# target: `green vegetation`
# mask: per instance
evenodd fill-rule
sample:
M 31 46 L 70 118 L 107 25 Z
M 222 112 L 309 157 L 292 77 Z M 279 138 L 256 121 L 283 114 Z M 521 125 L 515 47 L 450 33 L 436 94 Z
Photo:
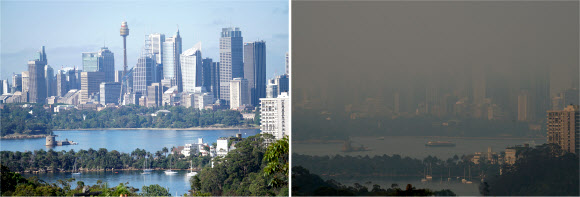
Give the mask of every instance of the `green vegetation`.
M 139 195 L 144 196 L 171 196 L 171 195 L 167 189 L 157 184 L 153 184 L 155 185 L 145 186 L 142 187 L 142 193 Z
M 343 185 L 336 181 L 330 180 L 325 181 L 316 174 L 312 174 L 306 169 L 300 166 L 292 167 L 292 178 L 293 182 L 292 195 L 295 196 L 352 196 L 418 196 L 455 196 L 455 193 L 449 190 L 433 191 L 426 189 L 417 189 L 410 184 L 407 185 L 405 190 L 398 187 L 397 183 L 390 186 L 392 187 L 387 189 L 382 189 L 380 185 L 375 184 L 371 190 L 364 186 L 357 183 L 352 186 Z
M 48 152 L 41 149 L 33 152 L 22 152 L 0 151 L 0 157 L 2 165 L 7 166 L 10 170 L 18 172 L 43 171 L 69 171 L 74 168 L 75 160 L 77 160 L 77 168 L 84 170 L 101 170 L 114 168 L 117 169 L 142 169 L 145 161 L 146 156 L 148 164 L 152 168 L 161 168 L 165 169 L 169 168 L 170 160 L 173 169 L 188 169 L 192 160 L 194 166 L 200 168 L 208 165 L 210 160 L 210 156 L 201 156 L 191 155 L 187 158 L 182 155 L 168 157 L 161 150 L 154 153 L 147 152 L 141 149 L 137 149 L 130 153 L 121 153 L 115 150 L 109 151 L 104 148 L 97 150 L 92 149 L 86 150 L 81 150 L 77 152 L 73 150 L 56 152 L 51 149 Z
M 488 177 L 499 173 L 499 165 L 490 163 L 486 161 L 475 164 L 465 157 L 461 158 L 457 156 L 444 160 L 435 157 L 429 156 L 422 160 L 405 157 L 404 158 L 399 155 L 386 155 L 370 157 L 368 156 L 346 156 L 340 155 L 332 156 L 313 156 L 294 154 L 292 156 L 293 162 L 293 166 L 302 166 L 307 169 L 316 174 L 327 175 L 340 178 L 367 177 L 388 176 L 423 177 L 424 170 L 430 167 L 432 172 L 431 175 L 435 177 L 443 177 L 447 178 L 450 173 L 451 177 L 464 176 L 464 170 L 471 168 L 472 172 L 484 172 L 486 177 Z
M 84 193 L 90 194 L 91 196 L 95 195 L 104 196 L 117 196 L 121 195 L 136 196 L 137 189 L 127 186 L 122 183 L 115 187 L 109 188 L 107 184 L 102 182 L 99 180 L 96 185 L 86 187 L 82 181 L 77 181 L 77 187 L 72 189 L 70 183 L 76 180 L 72 178 L 65 180 L 59 180 L 55 183 L 50 184 L 38 179 L 37 177 L 25 178 L 21 175 L 10 171 L 8 167 L 1 165 L 1 182 L 2 180 L 0 195 L 5 196 L 71 196 L 75 194 Z M 153 184 L 148 187 L 155 187 Z
M 284 174 L 283 166 L 287 165 L 288 157 L 287 147 L 288 143 L 287 139 L 272 144 L 272 146 L 278 146 L 278 148 L 270 148 L 268 152 L 264 142 L 267 135 L 255 135 L 247 138 L 236 144 L 236 149 L 229 152 L 224 158 L 214 158 L 214 168 L 206 167 L 198 174 L 190 179 L 191 188 L 195 195 L 225 195 L 246 196 L 250 195 L 254 196 L 277 195 L 281 195 L 288 196 L 288 173 Z M 279 180 L 276 184 L 269 185 L 275 177 Z M 264 169 L 268 166 L 279 166 L 274 167 L 269 170 Z M 266 177 L 264 171 L 270 172 Z
M 513 166 L 504 166 L 504 174 L 493 176 L 480 185 L 480 193 L 484 195 L 505 196 L 580 196 L 579 185 L 579 159 L 577 155 L 571 153 L 563 154 L 557 145 L 549 144 L 544 145 L 529 149 L 521 153 L 519 158 Z
M 240 112 L 231 110 L 200 110 L 193 108 L 185 108 L 180 106 L 176 106 L 160 108 L 148 108 L 134 105 L 124 106 L 117 108 L 107 108 L 100 111 L 71 109 L 56 113 L 52 112 L 50 108 L 45 109 L 42 105 L 34 105 L 24 108 L 19 105 L 11 104 L 6 104 L 1 111 L 2 116 L 1 121 L 1 136 L 16 134 L 30 135 L 35 134 L 51 134 L 52 129 L 76 129 L 99 128 L 180 128 L 207 127 L 216 125 L 229 127 L 247 125 L 255 122 L 253 121 L 244 121 Z M 162 109 L 170 110 L 170 113 L 158 113 L 156 117 L 150 115 Z

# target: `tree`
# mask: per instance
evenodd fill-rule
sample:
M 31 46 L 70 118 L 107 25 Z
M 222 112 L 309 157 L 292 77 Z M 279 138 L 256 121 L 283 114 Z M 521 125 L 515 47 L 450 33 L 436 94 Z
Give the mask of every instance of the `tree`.
M 171 196 L 171 195 L 167 189 L 157 184 L 153 184 L 155 185 L 145 186 L 142 187 L 142 193 L 139 195 L 144 196 Z
M 264 160 L 268 163 L 264 170 L 264 177 L 271 177 L 269 182 L 269 186 L 272 186 L 277 188 L 283 185 L 287 184 L 288 176 L 289 165 L 288 161 L 289 149 L 289 141 L 287 137 L 285 137 L 282 139 L 277 141 L 269 146 L 264 156 Z

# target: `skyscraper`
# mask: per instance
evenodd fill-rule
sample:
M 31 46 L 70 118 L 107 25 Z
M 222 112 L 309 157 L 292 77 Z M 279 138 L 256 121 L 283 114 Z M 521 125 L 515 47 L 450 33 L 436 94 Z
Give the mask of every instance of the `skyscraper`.
M 68 93 L 69 89 L 68 83 L 67 81 L 67 77 L 65 73 L 67 71 L 59 70 L 58 69 L 56 76 L 56 96 L 61 97 Z
M 153 81 L 153 71 L 155 63 L 155 61 L 152 57 L 151 55 L 145 54 L 141 54 L 143 55 L 139 58 L 137 63 L 134 69 L 133 78 L 133 92 L 136 93 L 146 94 L 147 86 L 151 85 Z
M 100 91 L 100 85 L 103 81 L 104 83 L 105 74 L 102 72 L 81 72 L 81 99 L 80 103 L 83 104 L 88 102 L 91 95 Z
M 100 90 L 99 97 L 100 95 L 99 103 L 103 105 L 110 104 L 110 103 L 117 104 L 118 104 L 120 95 L 121 87 L 121 83 L 117 82 L 104 82 L 100 84 Z
M 158 64 L 162 64 L 163 52 L 163 42 L 165 42 L 165 36 L 166 35 L 157 33 L 155 34 L 151 34 L 149 35 L 149 39 L 151 42 L 151 44 L 150 53 L 155 56 L 156 63 Z
M 28 62 L 28 68 L 29 80 L 28 84 L 29 98 L 29 102 L 36 103 L 44 103 L 46 99 L 47 95 L 46 85 L 45 72 L 45 62 L 37 59 L 36 60 L 32 60 Z
M 230 109 L 236 109 L 244 105 L 249 105 L 250 103 L 250 93 L 248 84 L 248 80 L 247 80 L 243 78 L 235 78 L 230 81 Z
M 212 62 L 211 67 L 211 86 L 210 90 L 214 97 L 214 98 L 218 100 L 221 99 L 220 94 L 220 73 L 219 62 Z
M 194 47 L 187 50 L 180 55 L 181 70 L 182 78 L 183 92 L 188 92 L 193 93 L 196 87 L 202 87 L 202 62 L 201 47 L 201 43 L 197 43 Z
M 211 90 L 212 82 L 212 66 L 213 60 L 210 58 L 206 58 L 202 59 L 202 72 L 201 76 L 202 80 L 202 84 L 201 86 L 208 92 L 213 91 Z
M 22 74 L 13 74 L 12 79 L 12 92 L 21 91 L 22 91 Z
M 579 138 L 580 125 L 579 122 L 580 118 L 579 107 L 578 105 L 568 105 L 565 109 L 559 110 L 547 111 L 548 117 L 547 121 L 547 125 L 548 143 L 551 143 L 559 145 L 566 152 L 578 154 L 580 145 L 578 140 Z
M 219 41 L 220 49 L 220 68 L 219 72 L 220 76 L 220 99 L 225 99 L 223 100 L 229 101 L 230 97 L 230 88 L 229 90 L 230 81 L 234 78 L 238 78 L 243 77 L 243 40 L 242 33 L 239 28 L 235 27 L 236 28 L 231 27 L 229 28 L 222 28 L 221 36 Z
M 266 45 L 264 41 L 255 41 L 257 42 L 245 43 L 244 46 L 244 78 L 248 80 L 248 85 L 250 90 L 251 96 L 251 105 L 255 106 L 259 105 L 259 98 L 266 98 Z
M 289 61 L 289 52 L 286 52 L 285 57 L 285 74 L 289 75 L 290 74 Z
M 530 108 L 529 95 L 528 91 L 524 90 L 522 90 L 518 95 L 518 106 L 517 117 L 518 121 L 530 121 Z
M 29 71 L 23 71 L 21 75 L 22 85 L 22 92 L 25 93 L 23 92 L 28 92 L 29 90 L 29 83 L 30 79 L 29 75 Z
M 56 95 L 54 75 L 54 70 L 51 66 L 47 65 L 45 65 L 44 71 L 45 71 L 46 89 L 47 93 L 47 97 L 54 96 Z
M 86 52 L 82 53 L 83 71 L 88 72 L 101 72 L 105 73 L 105 81 L 110 82 L 114 82 L 115 78 L 114 61 L 114 54 L 106 47 L 102 47 L 100 51 L 96 52 Z
M 182 41 L 178 30 L 175 36 L 171 37 L 165 39 L 165 42 L 163 42 L 162 60 L 163 66 L 163 79 L 171 80 L 171 86 L 177 86 L 179 92 L 182 92 L 181 72 L 180 63 L 180 55 L 182 52 Z

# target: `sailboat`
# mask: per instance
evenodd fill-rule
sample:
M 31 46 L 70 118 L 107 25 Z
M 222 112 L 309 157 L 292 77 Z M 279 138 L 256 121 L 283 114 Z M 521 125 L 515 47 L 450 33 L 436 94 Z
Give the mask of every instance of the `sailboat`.
M 426 178 L 422 178 L 421 181 L 422 182 L 427 182 L 427 179 Z M 424 174 L 426 177 L 426 167 L 424 167 Z
M 190 172 L 187 173 L 187 177 L 195 176 L 197 173 L 198 172 L 194 172 L 193 169 L 192 165 L 192 161 L 190 161 Z
M 170 160 L 170 169 L 165 171 L 165 174 L 168 175 L 173 175 L 178 173 L 176 171 L 172 171 L 171 166 L 171 158 Z
M 433 178 L 431 174 L 432 174 L 431 162 L 430 164 L 429 162 L 429 168 L 430 172 L 429 170 L 425 178 L 430 181 L 431 179 L 432 181 L 432 177 Z
M 449 174 L 447 181 L 449 181 L 447 182 L 451 181 L 450 172 L 450 168 L 448 168 Z
M 77 159 L 75 157 L 75 163 L 73 167 L 73 170 L 72 175 L 79 175 L 82 173 L 78 171 L 76 167 L 77 163 Z
M 150 174 L 153 170 L 154 169 L 147 168 L 147 158 L 149 157 L 145 157 L 144 166 L 143 173 L 141 174 Z
M 466 183 L 467 181 L 465 178 L 465 167 L 464 170 L 464 175 L 462 181 L 461 179 L 462 183 Z

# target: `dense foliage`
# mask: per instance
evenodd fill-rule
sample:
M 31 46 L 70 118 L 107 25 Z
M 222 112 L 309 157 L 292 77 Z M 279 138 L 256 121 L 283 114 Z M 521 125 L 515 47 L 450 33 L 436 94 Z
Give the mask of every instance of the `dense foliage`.
M 115 187 L 109 188 L 107 184 L 102 182 L 99 180 L 96 185 L 86 187 L 82 181 L 77 181 L 77 188 L 71 188 L 71 182 L 76 180 L 72 178 L 65 180 L 59 180 L 55 183 L 50 184 L 38 179 L 37 177 L 25 178 L 21 175 L 10 171 L 8 167 L 1 165 L 1 190 L 0 195 L 5 196 L 72 196 L 73 194 L 86 193 L 93 195 L 106 196 L 118 196 L 122 195 L 135 196 L 137 189 L 127 186 L 122 183 Z M 86 192 L 82 192 L 84 188 Z
M 99 170 L 115 168 L 116 169 L 142 169 L 147 156 L 148 167 L 168 169 L 171 160 L 171 168 L 176 169 L 188 169 L 190 166 L 190 162 L 193 162 L 193 166 L 200 168 L 209 164 L 210 156 L 199 156 L 191 155 L 187 158 L 182 155 L 166 156 L 167 151 L 158 151 L 154 154 L 141 149 L 137 149 L 130 153 L 121 153 L 115 150 L 109 151 L 104 148 L 97 150 L 92 149 L 75 152 L 74 150 L 57 152 L 50 149 L 47 151 L 41 149 L 33 152 L 22 152 L 0 151 L 0 157 L 2 165 L 7 166 L 10 170 L 18 172 L 31 171 L 69 171 L 73 169 L 76 161 L 78 170 Z
M 167 189 L 157 184 L 153 184 L 155 185 L 145 186 L 142 187 L 142 193 L 139 195 L 146 196 L 171 196 L 171 195 Z
M 268 176 L 264 176 L 264 169 L 269 163 L 264 157 L 266 153 L 266 147 L 262 135 L 255 135 L 247 138 L 236 144 L 236 149 L 230 152 L 223 158 L 218 157 L 213 160 L 214 167 L 206 167 L 197 175 L 190 179 L 191 188 L 195 194 L 218 195 L 225 195 L 246 196 L 251 195 L 255 196 L 276 195 L 288 195 L 288 183 L 282 184 L 277 187 L 269 185 L 270 179 Z M 288 152 L 277 155 L 283 158 L 278 158 L 277 162 L 284 161 L 288 161 Z M 288 180 L 287 175 L 281 180 Z
M 579 185 L 579 159 L 577 155 L 569 153 L 562 155 L 560 149 L 557 145 L 549 145 L 545 144 L 528 150 L 521 153 L 521 156 L 513 166 L 505 166 L 505 172 L 501 175 L 493 176 L 480 185 L 480 193 L 484 195 L 505 196 L 580 196 Z
M 292 167 L 292 178 L 293 182 L 292 195 L 295 196 L 341 196 L 351 196 L 355 195 L 360 196 L 429 196 L 433 195 L 438 196 L 456 196 L 451 190 L 432 191 L 428 189 L 417 189 L 408 183 L 405 190 L 398 188 L 398 184 L 393 184 L 389 189 L 382 189 L 380 185 L 375 184 L 371 190 L 370 190 L 365 186 L 355 183 L 354 186 L 349 186 L 343 185 L 336 181 L 330 180 L 325 181 L 316 174 L 312 174 L 306 169 L 300 166 Z
M 62 111 L 58 113 L 52 112 L 50 108 L 45 109 L 42 105 L 32 105 L 24 108 L 19 105 L 5 105 L 1 112 L 2 116 L 1 121 L 2 130 L 0 135 L 21 134 L 29 135 L 32 134 L 46 134 L 55 129 L 75 129 L 98 128 L 180 128 L 205 127 L 217 125 L 224 126 L 239 126 L 244 124 L 249 125 L 255 121 L 244 121 L 240 112 L 231 110 L 200 110 L 193 108 L 185 108 L 180 106 L 176 106 L 161 108 L 148 108 L 134 105 L 124 106 L 117 108 L 107 108 L 101 111 L 72 109 Z M 170 113 L 158 113 L 156 117 L 150 115 L 161 109 L 165 109 L 170 111 Z
M 392 176 L 418 177 L 424 175 L 425 170 L 430 168 L 432 177 L 460 177 L 464 176 L 465 171 L 471 168 L 472 172 L 484 172 L 488 176 L 499 173 L 499 165 L 486 162 L 475 164 L 464 157 L 460 158 L 455 156 L 446 160 L 442 160 L 436 157 L 428 156 L 422 160 L 396 155 L 391 156 L 387 155 L 368 157 L 370 156 L 345 156 L 341 155 L 331 156 L 313 156 L 294 154 L 292 156 L 293 166 L 302 166 L 316 174 L 325 175 L 342 178 L 363 177 Z

